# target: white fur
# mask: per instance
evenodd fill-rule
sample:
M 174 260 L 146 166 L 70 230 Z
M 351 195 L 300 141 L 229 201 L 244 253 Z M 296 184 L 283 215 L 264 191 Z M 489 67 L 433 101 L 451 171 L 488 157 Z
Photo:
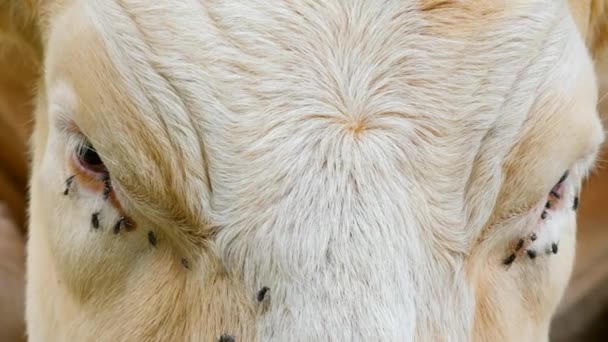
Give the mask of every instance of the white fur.
M 53 18 L 47 48 L 45 87 L 49 95 L 39 112 L 49 123 L 37 123 L 29 264 L 28 313 L 31 340 L 105 339 L 122 332 L 125 340 L 145 338 L 136 321 L 194 341 L 211 329 L 195 319 L 212 280 L 225 274 L 237 284 L 224 294 L 226 301 L 237 293 L 254 304 L 255 293 L 265 285 L 271 290 L 268 310 L 252 315 L 254 336 L 261 341 L 389 341 L 541 340 L 546 338 L 551 313 L 560 298 L 570 270 L 574 238 L 565 239 L 561 261 L 518 262 L 510 272 L 502 264 L 506 245 L 540 226 L 520 227 L 502 219 L 517 210 L 528 216 L 566 169 L 580 167 L 572 176 L 576 185 L 591 164 L 583 159 L 594 154 L 603 136 L 593 105 L 596 101 L 591 63 L 564 1 L 480 2 L 479 7 L 452 5 L 452 12 L 424 13 L 415 1 L 184 1 L 75 1 Z M 66 162 L 75 146 L 56 126 L 59 120 L 73 120 L 97 148 L 112 175 L 119 200 L 138 224 L 138 230 L 123 237 L 93 233 L 87 228 L 89 213 L 104 205 L 96 194 L 84 190 L 71 199 L 62 197 L 62 181 L 71 174 Z M 573 213 L 552 219 L 549 239 L 573 228 Z M 159 252 L 150 252 L 144 236 L 150 229 L 160 233 Z M 174 273 L 167 263 L 185 255 L 192 271 Z M 530 287 L 539 290 L 536 309 L 526 309 L 531 300 L 519 293 Z M 179 295 L 173 304 L 152 311 L 150 304 Z M 118 217 L 118 211 L 106 207 L 106 225 Z M 492 327 L 481 323 L 515 316 L 525 314 Z M 481 294 L 481 284 L 494 284 L 496 293 Z M 48 257 L 47 273 L 35 274 Z M 552 295 L 543 297 L 541 289 L 548 286 Z

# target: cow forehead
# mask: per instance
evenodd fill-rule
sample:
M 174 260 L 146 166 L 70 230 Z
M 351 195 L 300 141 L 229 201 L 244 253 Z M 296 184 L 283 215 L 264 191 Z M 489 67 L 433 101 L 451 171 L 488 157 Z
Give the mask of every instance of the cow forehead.
M 567 52 L 577 34 L 565 3 L 550 1 L 509 3 L 488 1 L 473 8 L 456 2 L 407 1 L 293 2 L 229 2 L 118 1 L 73 3 L 51 32 L 47 81 L 49 89 L 57 79 L 68 80 L 77 96 L 73 119 L 108 158 L 108 165 L 128 193 L 137 193 L 138 202 L 149 204 L 163 198 L 181 198 L 186 209 L 165 216 L 193 223 L 208 206 L 209 193 L 214 192 L 214 209 L 227 211 L 245 198 L 250 210 L 260 210 L 281 195 L 279 190 L 252 200 L 248 193 L 260 191 L 268 183 L 285 186 L 304 181 L 305 176 L 318 177 L 307 168 L 314 164 L 344 173 L 378 163 L 355 177 L 362 183 L 366 178 L 390 174 L 403 189 L 406 182 L 460 199 L 484 137 L 493 137 L 504 142 L 485 158 L 505 158 L 527 126 L 536 124 L 542 116 L 534 109 L 538 98 L 553 97 L 551 113 L 570 101 L 563 94 L 576 87 L 579 70 L 588 69 L 588 57 L 576 49 Z M 451 182 L 428 182 L 429 171 L 436 178 Z M 566 59 L 569 71 L 555 66 Z M 446 201 L 460 207 L 463 201 Z M 124 136 L 128 144 L 113 137 Z M 499 128 L 500 134 L 486 134 Z
M 97 63 L 82 65 L 68 65 L 67 70 L 90 69 L 101 63 L 109 64 L 108 70 L 95 68 L 97 78 L 118 77 L 130 96 L 162 93 L 159 84 L 165 83 L 175 93 L 208 98 L 230 114 L 250 114 L 257 108 L 267 116 L 277 110 L 281 114 L 308 106 L 307 112 L 337 113 L 349 120 L 390 111 L 389 100 L 413 118 L 448 119 L 469 118 L 479 113 L 467 105 L 483 98 L 479 95 L 509 96 L 513 91 L 504 86 L 520 86 L 512 73 L 524 73 L 530 64 L 539 74 L 564 55 L 555 52 L 567 45 L 573 25 L 558 25 L 568 14 L 566 5 L 540 1 L 509 7 L 451 5 L 451 1 L 388 2 L 382 7 L 366 1 L 357 2 L 321 4 L 306 1 L 272 4 L 219 2 L 191 3 L 122 1 L 97 3 L 84 2 L 71 11 L 71 21 L 64 30 L 56 29 L 56 34 L 64 36 L 63 46 L 75 50 L 69 57 Z M 203 111 L 202 104 L 194 103 L 190 111 Z M 545 11 L 536 11 L 544 5 Z

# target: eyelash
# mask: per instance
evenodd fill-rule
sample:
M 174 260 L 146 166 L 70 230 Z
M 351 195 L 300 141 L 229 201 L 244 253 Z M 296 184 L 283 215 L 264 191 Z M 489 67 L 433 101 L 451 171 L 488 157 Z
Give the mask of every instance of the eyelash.
M 106 168 L 102 157 L 98 155 L 98 152 L 91 142 L 83 135 L 75 124 L 71 121 L 61 120 L 58 126 L 59 130 L 67 137 L 67 144 L 69 153 L 69 157 L 74 167 L 79 171 L 93 177 L 97 178 L 102 181 L 108 178 L 109 174 Z M 88 156 L 97 158 L 96 163 L 87 163 L 84 159 L 84 154 L 92 152 L 94 153 L 94 156 Z
M 510 211 L 501 217 L 497 219 L 495 223 L 491 225 L 483 235 L 483 236 L 487 236 L 488 232 L 493 231 L 496 226 L 502 225 L 506 223 L 521 219 L 527 215 L 529 215 L 532 210 L 538 205 L 535 203 L 528 206 L 524 206 L 510 210 Z M 552 187 L 546 194 L 545 196 L 552 195 L 555 189 L 562 184 L 569 175 L 570 171 L 568 169 L 564 174 Z M 558 196 L 553 196 L 558 199 Z M 482 237 L 480 240 L 484 238 Z

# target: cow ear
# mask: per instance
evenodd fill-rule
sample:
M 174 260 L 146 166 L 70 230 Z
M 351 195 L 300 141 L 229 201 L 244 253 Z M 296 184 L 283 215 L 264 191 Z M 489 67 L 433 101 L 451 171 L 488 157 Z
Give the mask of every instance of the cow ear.
M 15 217 L 24 218 L 25 192 L 27 180 L 27 144 L 32 122 L 33 99 L 42 59 L 42 52 L 39 28 L 39 2 L 47 0 L 0 0 L 0 186 L 0 201 L 7 205 Z

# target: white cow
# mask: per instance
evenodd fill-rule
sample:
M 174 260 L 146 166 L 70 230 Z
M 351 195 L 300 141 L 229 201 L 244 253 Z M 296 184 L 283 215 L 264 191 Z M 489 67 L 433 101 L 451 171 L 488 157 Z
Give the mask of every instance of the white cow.
M 571 272 L 575 240 L 575 210 L 582 179 L 590 170 L 604 135 L 596 110 L 596 76 L 586 45 L 600 49 L 595 34 L 604 21 L 601 2 L 553 0 L 274 0 L 156 0 L 33 0 L 10 2 L 16 17 L 35 20 L 43 58 L 36 105 L 27 268 L 27 328 L 30 341 L 545 341 L 551 319 Z

